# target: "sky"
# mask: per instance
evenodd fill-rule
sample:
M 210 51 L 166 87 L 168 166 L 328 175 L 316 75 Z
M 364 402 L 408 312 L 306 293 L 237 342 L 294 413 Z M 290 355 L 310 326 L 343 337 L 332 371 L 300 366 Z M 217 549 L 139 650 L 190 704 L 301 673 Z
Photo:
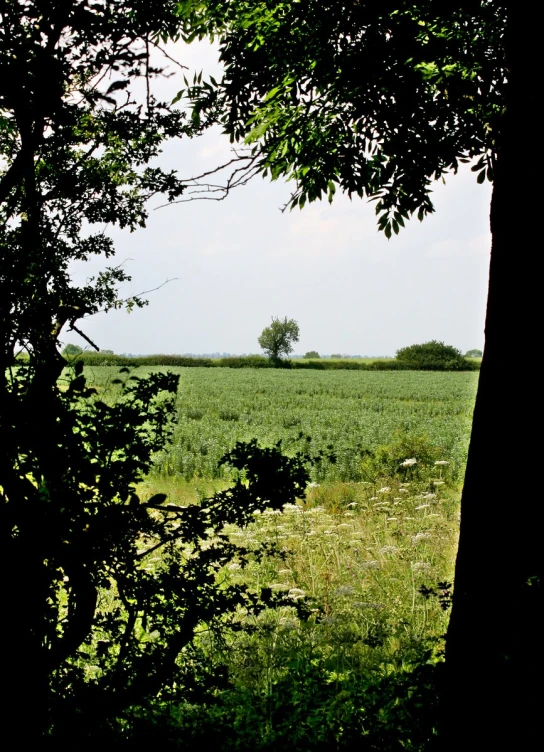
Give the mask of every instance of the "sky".
M 483 347 L 490 245 L 489 218 L 490 184 L 479 185 L 468 168 L 434 185 L 433 196 L 436 212 L 421 223 L 414 217 L 400 233 L 389 241 L 377 229 L 374 203 L 337 194 L 332 205 L 325 201 L 282 213 L 290 194 L 289 184 L 256 177 L 246 186 L 235 189 L 224 201 L 192 201 L 159 208 L 151 204 L 147 227 L 132 234 L 111 229 L 116 246 L 116 263 L 122 263 L 133 280 L 121 289 L 123 299 L 146 290 L 149 305 L 140 310 L 99 313 L 80 322 L 82 330 L 102 349 L 134 354 L 169 353 L 173 354 L 260 353 L 257 338 L 274 317 L 296 319 L 300 328 L 300 341 L 293 346 L 297 355 L 310 351 L 369 356 L 394 356 L 398 348 L 435 339 L 464 351 Z M 166 144 L 160 163 L 187 178 L 214 167 L 230 158 L 230 143 L 218 130 L 197 139 Z M 217 53 L 206 44 L 177 45 L 168 51 L 191 70 L 218 75 Z M 183 85 L 181 71 L 171 68 L 175 75 L 160 82 L 159 96 L 172 99 Z M 107 264 L 94 262 L 72 267 L 74 281 L 82 282 Z M 75 332 L 65 332 L 63 341 L 88 346 Z

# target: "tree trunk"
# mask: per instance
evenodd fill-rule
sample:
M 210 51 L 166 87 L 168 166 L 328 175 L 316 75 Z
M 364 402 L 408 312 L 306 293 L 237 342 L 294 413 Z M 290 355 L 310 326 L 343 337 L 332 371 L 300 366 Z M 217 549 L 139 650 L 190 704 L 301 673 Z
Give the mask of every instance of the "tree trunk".
M 509 74 L 509 92 L 502 122 L 491 207 L 492 245 L 485 333 L 486 337 L 462 497 L 460 540 L 455 572 L 455 590 L 446 647 L 446 677 L 442 749 L 458 750 L 469 742 L 477 750 L 529 750 L 541 733 L 539 712 L 542 674 L 541 594 L 542 590 L 542 503 L 540 495 L 536 446 L 541 380 L 533 354 L 536 341 L 536 308 L 540 291 L 540 276 L 525 257 L 536 251 L 540 185 L 537 149 L 528 154 L 527 144 L 532 144 L 536 116 L 537 74 L 539 70 L 537 30 L 541 26 L 531 17 L 523 3 L 508 3 L 506 51 Z

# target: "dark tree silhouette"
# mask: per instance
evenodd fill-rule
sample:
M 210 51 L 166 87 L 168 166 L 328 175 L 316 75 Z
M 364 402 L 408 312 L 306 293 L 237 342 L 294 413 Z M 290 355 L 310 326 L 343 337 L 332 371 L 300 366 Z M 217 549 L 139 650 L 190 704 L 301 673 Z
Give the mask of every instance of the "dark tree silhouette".
M 122 372 L 116 395 L 100 395 L 87 385 L 81 360 L 68 364 L 59 351 L 62 331 L 75 331 L 96 347 L 85 334 L 83 318 L 98 311 L 144 304 L 137 298 L 121 301 L 116 286 L 128 278 L 121 267 L 112 265 L 82 287 L 71 282 L 70 262 L 112 256 L 115 249 L 104 228 L 110 225 L 134 230 L 145 225 L 147 200 L 156 195 L 176 200 L 185 187 L 175 174 L 152 166 L 165 140 L 196 132 L 181 112 L 153 98 L 153 82 L 162 72 L 150 54 L 178 27 L 178 2 L 157 0 L 0 0 L 0 437 L 0 534 L 4 565 L 2 630 L 4 735 L 23 748 L 42 749 L 47 736 L 54 738 L 53 749 L 65 740 L 71 748 L 81 748 L 88 733 L 175 683 L 183 684 L 183 656 L 199 624 L 218 625 L 237 605 L 259 610 L 266 601 L 240 587 L 218 587 L 217 573 L 234 555 L 246 561 L 246 552 L 231 544 L 223 529 L 227 523 L 247 524 L 255 510 L 281 506 L 302 491 L 308 476 L 299 459 L 285 459 L 277 447 L 262 450 L 254 443 L 237 446 L 224 460 L 245 477 L 230 489 L 187 509 L 168 504 L 162 494 L 143 500 L 135 488 L 168 438 L 176 407 L 177 376 L 158 372 L 141 379 Z

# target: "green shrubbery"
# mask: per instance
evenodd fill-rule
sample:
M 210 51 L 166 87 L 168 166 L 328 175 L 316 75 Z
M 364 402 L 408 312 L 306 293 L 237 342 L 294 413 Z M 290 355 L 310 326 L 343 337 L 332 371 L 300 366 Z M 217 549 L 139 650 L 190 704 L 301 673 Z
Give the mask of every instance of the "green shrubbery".
M 413 345 L 399 349 L 396 354 L 397 361 L 404 364 L 408 367 L 417 370 L 476 370 L 479 364 L 466 360 L 458 349 L 435 340 L 426 343 Z
M 365 371 L 434 370 L 479 370 L 479 362 L 470 361 L 459 354 L 458 358 L 449 354 L 441 355 L 439 350 L 426 347 L 434 343 L 429 343 L 399 350 L 396 359 L 379 360 L 364 362 L 353 359 L 323 359 L 315 360 L 301 359 L 273 361 L 260 355 L 234 356 L 212 359 L 213 358 L 165 354 L 156 354 L 141 356 L 128 356 L 102 352 L 86 352 L 75 354 L 68 360 L 82 359 L 86 365 L 103 366 L 134 366 L 204 367 L 251 368 L 286 368 L 318 370 L 361 370 Z M 455 352 L 454 348 L 446 348 Z

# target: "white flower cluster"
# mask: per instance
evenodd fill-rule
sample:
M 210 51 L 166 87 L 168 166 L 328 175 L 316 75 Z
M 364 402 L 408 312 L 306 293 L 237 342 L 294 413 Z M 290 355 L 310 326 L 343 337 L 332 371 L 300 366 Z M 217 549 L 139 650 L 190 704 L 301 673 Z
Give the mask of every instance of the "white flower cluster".
M 400 466 L 403 467 L 409 467 L 414 465 L 418 463 L 416 458 L 408 458 L 403 461 Z
M 294 600 L 296 600 L 304 598 L 306 594 L 304 590 L 297 588 L 291 588 L 288 593 L 288 597 Z

